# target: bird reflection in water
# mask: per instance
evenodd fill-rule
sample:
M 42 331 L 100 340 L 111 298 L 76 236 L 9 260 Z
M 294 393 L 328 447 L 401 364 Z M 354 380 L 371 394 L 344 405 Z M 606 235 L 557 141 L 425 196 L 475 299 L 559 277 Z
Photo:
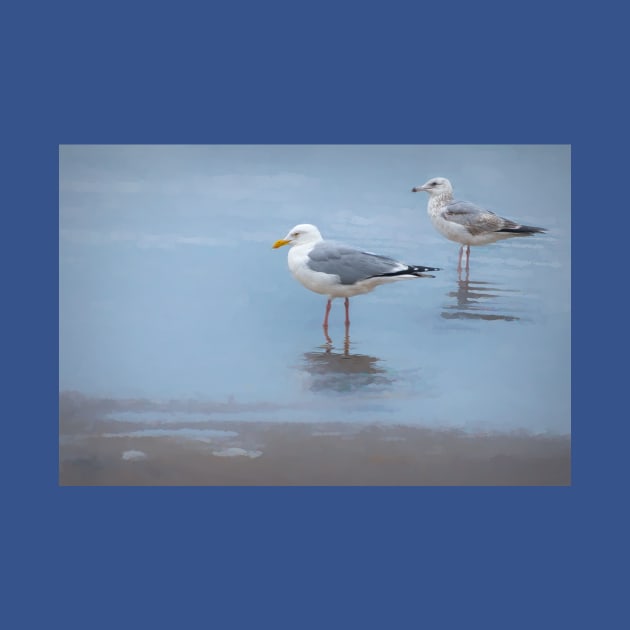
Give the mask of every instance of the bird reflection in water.
M 466 319 L 516 321 L 521 318 L 517 316 L 496 312 L 500 306 L 496 304 L 505 293 L 517 293 L 513 290 L 500 288 L 494 283 L 469 280 L 469 269 L 458 270 L 458 278 L 456 290 L 447 293 L 448 298 L 455 298 L 455 304 L 446 304 L 441 315 L 444 319 Z
M 372 356 L 350 353 L 349 325 L 346 324 L 342 351 L 335 351 L 334 345 L 326 329 L 325 333 L 326 343 L 321 346 L 322 350 L 304 353 L 304 362 L 299 368 L 310 375 L 308 386 L 312 391 L 333 391 L 343 393 L 350 393 L 368 387 L 374 391 L 395 382 L 386 375 L 387 371 L 379 365 L 380 359 Z

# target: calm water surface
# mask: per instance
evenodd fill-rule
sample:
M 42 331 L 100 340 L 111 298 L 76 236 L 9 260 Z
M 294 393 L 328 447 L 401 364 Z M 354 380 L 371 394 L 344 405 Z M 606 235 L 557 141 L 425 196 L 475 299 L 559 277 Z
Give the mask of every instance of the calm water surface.
M 484 431 L 570 434 L 570 152 L 568 146 L 63 146 L 60 151 L 60 390 L 79 392 L 86 397 L 136 401 L 134 406 L 121 405 L 107 416 L 113 421 L 196 423 L 203 420 L 404 424 L 479 433 Z M 345 331 L 343 301 L 333 302 L 328 343 L 321 328 L 326 298 L 307 291 L 288 274 L 287 249 L 271 250 L 271 244 L 301 222 L 315 223 L 326 237 L 417 264 L 442 267 L 435 277 L 399 282 L 351 299 L 351 327 Z M 436 234 L 426 213 L 427 195 L 411 193 L 411 188 L 434 176 L 450 177 L 457 198 L 471 200 L 512 219 L 549 228 L 548 234 L 472 248 L 469 273 L 457 273 L 458 245 Z

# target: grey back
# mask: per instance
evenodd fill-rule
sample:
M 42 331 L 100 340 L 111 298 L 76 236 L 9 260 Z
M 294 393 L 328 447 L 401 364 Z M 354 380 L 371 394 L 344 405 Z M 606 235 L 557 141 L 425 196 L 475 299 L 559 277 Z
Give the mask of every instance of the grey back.
M 311 270 L 339 276 L 341 284 L 353 284 L 359 281 L 393 271 L 399 267 L 401 263 L 388 257 L 358 250 L 340 243 L 327 241 L 318 243 L 308 255 L 308 265 Z

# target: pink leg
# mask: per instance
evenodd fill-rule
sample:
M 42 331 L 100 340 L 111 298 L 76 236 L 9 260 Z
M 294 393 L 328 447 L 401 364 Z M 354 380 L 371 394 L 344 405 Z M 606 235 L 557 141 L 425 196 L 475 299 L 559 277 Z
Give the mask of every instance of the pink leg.
M 346 316 L 345 323 L 347 327 L 350 323 L 349 316 L 349 300 L 346 296 L 345 301 L 345 312 Z
M 323 326 L 326 330 L 328 327 L 328 321 L 329 315 L 331 308 L 332 303 L 332 299 L 328 299 L 326 307 L 324 322 L 323 321 Z
M 464 250 L 464 245 L 460 246 L 458 261 L 457 270 L 459 272 L 460 272 L 462 268 L 461 265 L 463 252 Z
M 466 271 L 469 271 L 469 265 L 470 249 L 470 245 L 469 245 L 467 246 L 466 247 Z

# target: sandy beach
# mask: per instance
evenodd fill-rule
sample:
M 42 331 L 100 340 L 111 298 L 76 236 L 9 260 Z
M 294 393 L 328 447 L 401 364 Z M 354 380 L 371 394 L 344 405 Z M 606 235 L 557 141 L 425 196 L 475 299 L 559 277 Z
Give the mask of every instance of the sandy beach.
M 418 427 L 357 423 L 298 423 L 215 421 L 189 423 L 149 422 L 124 422 L 108 419 L 105 405 L 69 404 L 67 398 L 60 408 L 59 485 L 239 485 L 244 486 L 279 485 L 570 485 L 570 437 L 566 436 L 491 433 L 477 434 L 455 430 L 436 430 Z

